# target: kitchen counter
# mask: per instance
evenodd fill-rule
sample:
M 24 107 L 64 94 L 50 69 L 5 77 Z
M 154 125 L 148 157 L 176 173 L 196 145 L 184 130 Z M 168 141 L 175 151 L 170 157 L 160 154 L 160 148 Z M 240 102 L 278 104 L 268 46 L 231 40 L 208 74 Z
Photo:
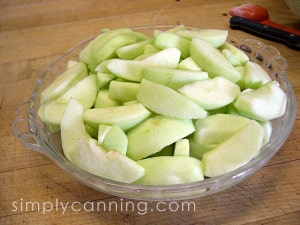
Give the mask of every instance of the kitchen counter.
M 203 0 L 152 0 L 148 1 L 84 0 L 73 1 L 69 0 L 5 0 L 0 2 L 0 113 L 0 224 L 41 224 L 45 225 L 56 224 L 178 224 L 246 224 L 295 225 L 300 223 L 300 119 L 299 109 L 300 103 L 300 52 L 290 49 L 283 45 L 262 39 L 241 31 L 229 29 L 229 9 L 247 1 Z M 49 63 L 66 50 L 95 35 L 103 28 L 131 27 L 152 24 L 182 24 L 205 28 L 228 29 L 230 35 L 239 38 L 255 38 L 275 47 L 288 62 L 286 73 L 294 88 L 297 98 L 297 112 L 295 125 L 288 139 L 275 156 L 258 172 L 240 184 L 219 193 L 199 198 L 169 202 L 149 202 L 120 198 L 96 191 L 85 186 L 66 175 L 65 172 L 44 155 L 24 148 L 13 134 L 11 127 L 17 107 L 29 97 L 37 79 Z M 259 0 L 254 2 L 267 8 L 273 21 L 295 28 L 300 29 L 300 20 L 295 17 L 284 1 Z

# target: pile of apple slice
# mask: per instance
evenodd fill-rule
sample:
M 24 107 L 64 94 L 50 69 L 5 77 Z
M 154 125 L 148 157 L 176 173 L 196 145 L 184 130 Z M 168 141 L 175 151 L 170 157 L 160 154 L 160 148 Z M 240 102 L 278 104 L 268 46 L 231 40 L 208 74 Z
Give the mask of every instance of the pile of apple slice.
M 215 177 L 234 170 L 247 163 L 259 154 L 261 147 L 269 141 L 272 130 L 270 121 L 283 115 L 286 107 L 286 95 L 277 82 L 271 79 L 261 66 L 249 60 L 246 54 L 227 42 L 228 30 L 204 29 L 189 29 L 181 25 L 165 31 L 155 30 L 152 37 L 128 28 L 111 30 L 104 30 L 81 51 L 78 61 L 69 61 L 65 71 L 41 93 L 41 103 L 38 113 L 43 122 L 48 125 L 52 133 L 60 130 L 63 150 L 66 158 L 79 167 L 93 174 L 120 182 L 154 185 L 177 184 L 202 180 L 208 177 Z

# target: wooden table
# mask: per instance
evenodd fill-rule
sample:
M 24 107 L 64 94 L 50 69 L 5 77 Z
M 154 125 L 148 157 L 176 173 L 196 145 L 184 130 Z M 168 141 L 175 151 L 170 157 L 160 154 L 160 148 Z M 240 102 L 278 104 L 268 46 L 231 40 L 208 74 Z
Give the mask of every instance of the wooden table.
M 300 84 L 300 51 L 294 51 L 283 45 L 260 39 L 240 31 L 229 30 L 229 16 L 228 11 L 239 3 L 247 3 L 247 1 L 201 0 L 152 0 L 148 1 L 82 0 L 75 1 L 71 0 L 0 0 L 0 102 L 0 144 L 1 148 L 0 161 L 0 224 L 151 224 L 290 224 L 300 224 L 300 116 L 299 112 Z M 274 157 L 255 175 L 236 186 L 217 194 L 189 200 L 192 204 L 189 208 L 180 202 L 160 204 L 158 208 L 155 202 L 146 202 L 119 198 L 95 191 L 81 184 L 69 177 L 55 164 L 44 155 L 25 149 L 12 133 L 11 126 L 17 106 L 28 98 L 37 78 L 51 61 L 66 50 L 84 40 L 95 35 L 102 28 L 127 27 L 150 24 L 183 24 L 201 27 L 228 29 L 231 35 L 241 38 L 249 37 L 258 39 L 277 48 L 289 63 L 286 73 L 293 85 L 298 99 L 298 110 L 296 123 L 288 140 Z M 300 30 L 300 20 L 293 15 L 283 0 L 274 1 L 268 0 L 254 1 L 267 8 L 273 20 Z M 90 202 L 101 202 L 108 206 L 97 211 L 92 209 Z M 119 209 L 126 204 L 133 203 L 134 210 Z M 108 204 L 118 204 L 118 209 L 111 207 L 109 211 Z M 65 209 L 64 205 L 73 203 L 74 207 Z M 149 211 L 144 211 L 146 205 Z

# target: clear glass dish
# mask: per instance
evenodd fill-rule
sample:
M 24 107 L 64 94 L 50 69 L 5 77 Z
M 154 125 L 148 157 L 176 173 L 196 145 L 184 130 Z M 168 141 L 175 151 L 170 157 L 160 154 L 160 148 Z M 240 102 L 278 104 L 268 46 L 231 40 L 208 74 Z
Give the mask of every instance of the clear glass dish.
M 295 94 L 290 82 L 285 73 L 287 66 L 286 59 L 280 55 L 279 51 L 273 47 L 264 44 L 256 40 L 250 39 L 237 39 L 230 37 L 226 40 L 241 49 L 249 56 L 250 60 L 260 64 L 268 73 L 273 79 L 278 81 L 287 95 L 287 105 L 286 112 L 282 117 L 272 121 L 273 129 L 270 141 L 262 148 L 260 154 L 247 164 L 229 173 L 213 178 L 208 178 L 203 181 L 176 185 L 148 186 L 133 184 L 127 184 L 106 179 L 89 173 L 71 164 L 65 157 L 62 150 L 60 139 L 60 133 L 50 133 L 47 126 L 41 121 L 37 114 L 40 102 L 40 92 L 65 69 L 69 59 L 78 60 L 79 53 L 86 45 L 91 40 L 87 40 L 64 53 L 45 69 L 37 81 L 34 89 L 28 99 L 18 107 L 12 126 L 13 132 L 25 148 L 39 152 L 46 155 L 65 171 L 66 173 L 85 185 L 102 192 L 121 197 L 144 200 L 177 200 L 198 197 L 218 192 L 231 187 L 241 182 L 253 174 L 267 163 L 271 158 L 281 147 L 288 137 L 294 124 L 296 113 L 296 103 Z M 154 29 L 167 29 L 174 26 L 162 25 L 151 26 L 133 28 L 151 36 Z

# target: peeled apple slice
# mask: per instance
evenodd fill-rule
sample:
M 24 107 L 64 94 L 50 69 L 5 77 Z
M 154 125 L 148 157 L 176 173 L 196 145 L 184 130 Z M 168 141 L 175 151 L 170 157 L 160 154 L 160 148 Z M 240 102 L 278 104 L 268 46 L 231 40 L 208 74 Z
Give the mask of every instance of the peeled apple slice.
M 208 72 L 190 70 L 178 69 L 163 68 L 155 67 L 148 67 L 143 69 L 142 74 L 142 78 L 158 83 L 162 84 L 173 89 L 177 89 L 180 88 L 185 85 L 193 82 L 196 81 L 208 79 Z
M 202 158 L 202 162 L 204 166 L 204 175 L 208 177 L 213 177 L 221 175 L 232 171 L 244 165 L 258 155 L 263 142 L 264 134 L 264 129 L 257 121 L 251 120 L 248 125 L 244 127 L 237 132 L 228 139 L 217 146 L 211 150 L 204 153 Z
M 137 126 L 132 129 L 127 133 L 128 141 L 127 155 L 134 160 L 138 160 L 144 158 L 162 150 L 165 147 L 189 135 L 194 132 L 195 128 L 193 122 L 187 119 L 179 119 L 162 116 L 158 115 L 159 116 L 152 117 L 146 120 Z
M 91 138 L 87 140 L 85 139 L 80 139 L 75 143 L 74 148 L 72 152 L 70 152 L 70 158 L 73 163 L 79 167 L 93 174 L 110 179 L 116 181 L 127 183 L 131 183 L 135 181 L 144 175 L 144 168 L 126 156 L 118 152 L 113 150 L 106 152 L 107 151 L 97 144 L 96 140 Z
M 62 116 L 66 108 L 69 101 L 73 98 L 83 105 L 84 109 L 88 109 L 92 107 L 96 99 L 97 91 L 96 75 L 91 75 L 85 77 L 79 81 L 72 87 L 67 91 L 55 99 L 41 104 L 41 105 L 38 111 L 39 115 L 45 123 L 50 124 L 54 124 L 59 125 L 61 121 Z
M 61 138 L 63 150 L 66 157 L 77 166 L 93 174 L 97 175 L 121 182 L 131 183 L 138 179 L 144 175 L 144 169 L 134 161 L 119 152 L 112 150 L 108 152 L 100 146 L 98 145 L 96 140 L 91 138 L 87 132 L 84 124 L 83 117 L 84 107 L 74 99 L 71 99 L 62 118 L 61 127 Z
M 106 30 L 102 30 L 100 34 L 91 41 L 89 43 L 80 53 L 79 56 L 80 61 L 82 61 L 88 64 L 90 63 L 91 59 L 95 53 L 96 52 L 108 41 L 114 37 L 114 36 L 122 34 L 127 34 L 132 32 L 132 30 L 128 28 L 120 28 L 122 29 Z
M 261 86 L 257 89 L 253 90 L 246 90 L 241 93 L 235 102 L 234 106 L 239 113 L 243 116 L 260 121 L 267 121 L 282 116 L 285 112 L 287 100 L 286 94 L 284 92 L 279 86 L 278 82 L 273 81 Z
M 127 33 L 129 34 L 123 34 L 117 35 L 113 37 L 109 40 L 100 48 L 92 55 L 89 63 L 88 66 L 91 71 L 94 71 L 97 66 L 97 65 L 106 60 L 109 59 L 116 57 L 116 52 L 119 48 L 127 45 L 130 44 L 136 43 L 136 41 L 137 37 L 132 33 Z
M 179 49 L 181 53 L 181 57 L 184 58 L 188 57 L 190 55 L 189 50 L 189 48 L 190 40 L 188 40 L 182 37 L 171 32 L 160 32 L 154 36 L 153 41 L 154 46 L 160 49 L 164 49 L 172 47 L 175 47 Z
M 131 81 L 140 82 L 141 80 L 141 73 L 144 67 L 156 67 L 175 68 L 177 67 L 180 59 L 180 51 L 176 48 L 167 48 L 143 59 L 144 60 L 132 60 L 116 59 L 112 59 L 107 65 L 107 69 L 112 73 L 118 77 L 127 80 Z
M 190 182 L 199 181 L 204 179 L 201 162 L 197 159 L 191 157 L 185 156 L 160 156 L 158 157 L 149 158 L 137 161 L 139 165 L 141 165 L 145 170 L 145 175 L 135 182 L 135 183 L 146 185 L 166 185 L 186 183 Z
M 99 124 L 114 125 L 118 125 L 122 130 L 127 130 L 135 126 L 150 116 L 151 112 L 146 109 L 142 104 L 138 103 L 132 104 L 119 106 L 95 108 L 89 109 L 84 112 L 83 117 L 86 123 L 97 129 L 98 129 Z
M 41 101 L 44 102 L 54 99 L 69 89 L 78 81 L 88 74 L 86 66 L 83 62 L 78 62 L 60 75 L 46 88 L 42 91 L 41 96 Z
M 233 82 L 236 82 L 242 78 L 240 73 L 230 64 L 218 49 L 214 48 L 212 45 L 205 41 L 199 38 L 193 38 L 190 45 L 190 52 L 191 56 L 196 63 L 203 69 L 201 70 L 208 72 L 209 76 L 211 77 L 222 76 Z
M 62 117 L 61 122 L 61 135 L 62 147 L 65 155 L 71 162 L 72 160 L 70 154 L 74 149 L 79 139 L 89 139 L 90 137 L 86 130 L 83 119 L 84 108 L 77 100 L 73 99 L 71 99 L 68 104 L 66 109 Z
M 191 99 L 205 110 L 210 110 L 219 108 L 228 105 L 236 99 L 240 93 L 240 87 L 236 84 L 222 77 L 215 77 L 214 79 L 210 79 L 206 80 L 198 81 L 188 84 L 179 89 L 179 93 L 180 92 Z
M 251 120 L 245 117 L 237 115 L 226 114 L 218 113 L 218 114 L 207 116 L 209 117 L 195 121 L 195 125 L 196 129 L 192 136 L 190 141 L 191 145 L 191 156 L 201 159 L 203 154 L 208 151 L 214 148 L 223 142 L 224 142 L 232 136 L 237 133 L 243 128 L 249 124 Z
M 144 79 L 143 79 L 140 85 L 139 89 L 137 93 L 137 100 L 143 104 L 144 106 L 157 113 L 167 116 L 183 119 L 194 119 L 203 118 L 207 116 L 207 112 L 187 97 L 172 89 L 163 85 Z
M 213 29 L 203 29 L 199 30 L 182 30 L 177 32 L 176 34 L 180 35 L 179 36 L 187 38 L 191 40 L 191 39 L 196 38 L 200 38 L 209 43 L 214 47 L 217 48 L 221 46 L 225 43 L 228 36 L 228 32 L 227 30 Z
M 261 86 L 262 85 L 267 83 L 271 81 L 271 79 L 267 72 L 258 64 L 250 61 L 249 61 L 245 64 L 244 69 L 244 80 L 245 88 L 250 88 L 255 89 Z

